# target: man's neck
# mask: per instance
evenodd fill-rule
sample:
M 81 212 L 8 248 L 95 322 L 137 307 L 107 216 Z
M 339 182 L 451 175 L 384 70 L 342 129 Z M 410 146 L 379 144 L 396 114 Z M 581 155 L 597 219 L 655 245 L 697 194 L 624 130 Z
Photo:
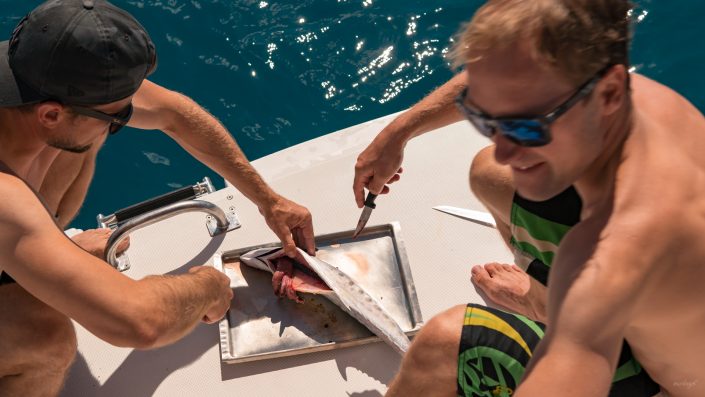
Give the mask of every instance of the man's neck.
M 625 142 L 630 135 L 636 123 L 636 114 L 632 103 L 627 102 L 614 116 L 608 120 L 606 139 L 604 150 L 588 169 L 584 175 L 574 184 L 583 202 L 583 211 L 581 218 L 589 217 L 596 208 L 603 206 L 613 193 L 616 174 L 622 159 L 622 151 Z
M 39 189 L 48 168 L 60 151 L 49 146 L 38 137 L 38 126 L 32 124 L 28 116 L 16 109 L 0 109 L 0 160 L 15 173 L 31 185 L 34 189 Z

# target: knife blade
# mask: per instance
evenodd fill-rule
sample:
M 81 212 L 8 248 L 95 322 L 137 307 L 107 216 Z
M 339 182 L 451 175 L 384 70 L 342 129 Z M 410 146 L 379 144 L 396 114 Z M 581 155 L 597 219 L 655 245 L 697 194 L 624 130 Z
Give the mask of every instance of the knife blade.
M 376 204 L 374 202 L 377 196 L 378 195 L 368 192 L 364 203 L 364 207 L 360 217 L 357 224 L 354 235 L 353 234 L 353 239 L 357 237 L 364 228 L 370 217 L 372 210 L 376 208 Z
M 494 219 L 490 213 L 479 211 L 443 205 L 434 207 L 432 209 L 442 212 L 467 220 L 489 227 L 496 228 L 496 223 Z

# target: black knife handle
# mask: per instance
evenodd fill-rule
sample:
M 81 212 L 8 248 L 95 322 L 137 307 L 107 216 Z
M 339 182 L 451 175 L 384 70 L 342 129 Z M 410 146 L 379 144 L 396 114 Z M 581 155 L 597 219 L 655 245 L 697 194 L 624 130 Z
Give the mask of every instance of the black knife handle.
M 364 204 L 364 206 L 374 209 L 376 208 L 376 204 L 374 202 L 378 195 L 368 192 Z

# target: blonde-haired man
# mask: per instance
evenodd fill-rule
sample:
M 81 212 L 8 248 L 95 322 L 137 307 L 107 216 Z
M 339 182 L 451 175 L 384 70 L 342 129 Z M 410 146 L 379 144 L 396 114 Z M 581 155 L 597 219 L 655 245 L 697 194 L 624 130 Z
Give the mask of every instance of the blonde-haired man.
M 552 265 L 547 295 L 518 269 L 494 264 L 473 268 L 473 280 L 497 302 L 547 324 L 545 330 L 525 318 L 473 305 L 454 307 L 431 320 L 415 340 L 388 395 L 553 396 L 603 396 L 609 394 L 612 382 L 619 379 L 625 339 L 640 363 L 665 394 L 684 397 L 705 395 L 704 345 L 698 340 L 705 330 L 705 315 L 698 303 L 704 300 L 705 248 L 698 240 L 705 230 L 705 180 L 704 176 L 705 119 L 686 99 L 652 80 L 628 72 L 629 2 L 624 0 L 490 0 L 478 11 L 465 30 L 454 55 L 466 70 L 389 125 L 358 158 L 354 187 L 358 201 L 364 185 L 374 193 L 386 191 L 384 184 L 397 179 L 404 146 L 409 139 L 433 128 L 465 117 L 495 144 L 476 157 L 471 174 L 473 188 L 497 219 L 502 233 L 516 249 Z M 570 194 L 573 185 L 579 199 L 579 217 L 575 226 L 554 222 L 533 222 L 531 210 Z M 528 367 L 507 353 L 513 342 L 526 357 Z M 537 258 L 547 251 L 529 249 L 548 246 L 556 246 L 555 257 Z M 625 392 L 628 396 L 656 392 L 646 385 L 638 392 Z M 521 386 L 515 391 L 513 382 L 521 378 Z M 533 240 L 534 244 L 521 244 L 520 239 Z M 513 189 L 521 199 L 512 201 Z

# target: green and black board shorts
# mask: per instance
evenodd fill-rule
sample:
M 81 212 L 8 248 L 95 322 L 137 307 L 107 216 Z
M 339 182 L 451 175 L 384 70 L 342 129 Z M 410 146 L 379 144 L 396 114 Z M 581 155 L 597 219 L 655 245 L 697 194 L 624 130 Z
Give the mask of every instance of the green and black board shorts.
M 507 397 L 513 394 L 538 343 L 544 335 L 545 325 L 531 320 L 523 316 L 475 304 L 467 304 L 461 337 L 458 361 L 457 392 L 459 396 L 472 397 Z M 544 202 L 532 202 L 515 194 L 511 214 L 512 245 L 519 254 L 526 258 L 533 258 L 526 269 L 528 274 L 545 285 L 553 258 L 561 240 L 571 227 L 579 221 L 581 202 L 577 193 L 572 187 L 557 196 Z M 660 389 L 635 359 L 626 341 L 623 345 L 609 396 L 639 397 L 656 395 Z

